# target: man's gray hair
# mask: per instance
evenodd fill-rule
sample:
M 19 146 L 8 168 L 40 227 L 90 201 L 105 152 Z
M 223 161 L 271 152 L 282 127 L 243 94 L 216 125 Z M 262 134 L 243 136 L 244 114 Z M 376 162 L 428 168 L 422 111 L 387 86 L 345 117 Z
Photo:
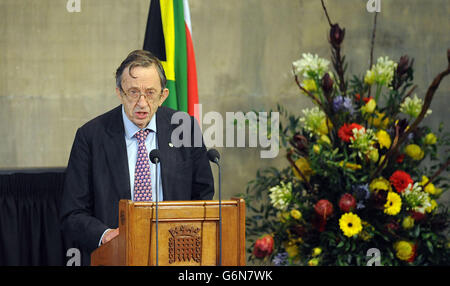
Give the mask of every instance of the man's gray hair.
M 161 91 L 166 87 L 167 81 L 166 77 L 165 72 L 159 59 L 150 52 L 145 50 L 135 50 L 130 53 L 117 69 L 115 74 L 116 80 L 116 87 L 123 91 L 121 83 L 122 79 L 122 75 L 123 71 L 127 68 L 130 76 L 134 78 L 131 74 L 131 69 L 138 66 L 143 67 L 149 67 L 155 65 L 159 75 L 161 84 Z

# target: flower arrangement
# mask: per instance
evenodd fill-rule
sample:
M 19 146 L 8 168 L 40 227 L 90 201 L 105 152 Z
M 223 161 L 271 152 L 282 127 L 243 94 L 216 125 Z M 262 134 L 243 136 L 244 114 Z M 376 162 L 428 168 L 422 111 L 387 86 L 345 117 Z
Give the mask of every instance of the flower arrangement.
M 423 100 L 414 94 L 413 75 L 413 61 L 405 55 L 397 63 L 387 57 L 380 57 L 362 77 L 353 76 L 352 80 L 346 80 L 345 57 L 341 55 L 345 31 L 336 24 L 332 24 L 326 12 L 330 27 L 329 41 L 331 45 L 332 57 L 330 61 L 308 53 L 293 63 L 293 74 L 301 93 L 309 97 L 315 104 L 314 108 L 304 109 L 299 116 L 290 114 L 279 105 L 278 109 L 288 122 L 280 124 L 281 136 L 289 166 L 281 170 L 272 167 L 257 171 L 257 178 L 249 183 L 245 196 L 248 208 L 253 213 L 247 220 L 247 235 L 254 238 L 248 250 L 251 262 L 278 265 L 366 265 L 369 258 L 368 249 L 379 249 L 381 265 L 450 265 L 450 245 L 447 232 L 449 217 L 448 210 L 436 201 L 448 187 L 449 178 L 442 173 L 448 172 L 450 161 L 448 156 L 442 161 L 441 149 L 450 145 L 450 134 L 443 132 L 442 123 L 437 133 L 433 133 L 430 127 L 421 125 L 423 118 L 431 113 L 429 107 L 434 94 L 443 78 L 450 73 L 450 50 L 447 51 L 449 66 L 435 78 Z

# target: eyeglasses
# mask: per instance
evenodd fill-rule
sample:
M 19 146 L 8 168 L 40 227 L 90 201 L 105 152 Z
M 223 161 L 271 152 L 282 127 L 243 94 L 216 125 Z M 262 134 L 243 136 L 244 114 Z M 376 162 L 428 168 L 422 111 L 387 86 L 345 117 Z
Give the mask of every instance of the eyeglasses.
M 143 94 L 144 96 L 147 101 L 154 101 L 157 97 L 158 96 L 162 94 L 162 90 L 158 93 L 159 92 L 154 89 L 151 89 L 147 90 L 143 93 L 138 89 L 136 88 L 132 88 L 125 92 L 122 88 L 123 93 L 131 100 L 134 101 L 138 101 Z

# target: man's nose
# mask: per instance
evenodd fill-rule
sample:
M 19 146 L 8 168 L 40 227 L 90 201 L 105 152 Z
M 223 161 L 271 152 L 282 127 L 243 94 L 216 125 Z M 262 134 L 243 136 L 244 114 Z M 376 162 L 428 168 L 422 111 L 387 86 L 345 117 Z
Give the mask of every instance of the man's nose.
M 148 105 L 148 103 L 146 99 L 145 95 L 141 94 L 140 98 L 139 96 L 138 104 L 140 107 L 144 107 Z

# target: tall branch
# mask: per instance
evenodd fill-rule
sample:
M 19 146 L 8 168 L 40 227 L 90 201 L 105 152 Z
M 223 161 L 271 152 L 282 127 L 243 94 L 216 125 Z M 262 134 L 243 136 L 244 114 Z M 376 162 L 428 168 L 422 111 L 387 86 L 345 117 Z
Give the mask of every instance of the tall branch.
M 371 46 L 370 53 L 369 70 L 372 68 L 373 62 L 373 58 L 375 42 L 376 28 L 377 21 L 377 17 L 378 13 L 374 13 L 374 22 L 372 31 Z M 370 86 L 368 92 L 368 96 L 370 99 L 371 94 L 372 86 Z
M 326 17 L 331 28 L 332 24 L 326 8 L 323 0 L 321 0 L 322 6 L 324 10 Z
M 423 187 L 424 188 L 439 176 L 441 172 L 442 173 L 450 164 L 450 159 L 445 163 L 444 163 L 436 173 L 432 175 L 428 181 Z
M 344 59 L 341 55 L 341 45 L 344 39 L 345 35 L 345 29 L 341 29 L 337 23 L 333 24 L 330 19 L 329 15 L 323 0 L 321 0 L 322 6 L 329 24 L 330 26 L 329 42 L 330 42 L 332 49 L 332 63 L 335 70 L 338 76 L 338 82 L 339 89 L 344 97 L 346 94 L 346 87 L 344 73 L 345 73 L 344 68 Z
M 376 33 L 377 17 L 378 13 L 374 13 L 374 22 L 372 31 L 371 46 L 370 54 L 370 58 L 369 71 L 372 67 L 373 63 L 373 58 L 375 38 Z
M 450 74 L 450 48 L 447 51 L 447 56 L 448 64 L 447 69 L 437 75 L 429 87 L 427 91 L 421 111 L 419 115 L 416 119 L 402 135 L 398 140 L 397 144 L 393 147 L 386 153 L 384 161 L 372 176 L 372 178 L 376 177 L 383 167 L 389 160 L 392 155 L 396 153 L 398 149 L 407 138 L 410 133 L 415 131 L 415 130 L 423 119 L 424 119 L 427 112 L 431 104 L 434 95 L 444 77 Z
M 303 87 L 300 82 L 297 75 L 295 73 L 294 66 L 293 68 L 295 76 L 295 80 L 297 84 L 298 87 L 307 95 L 326 113 L 327 113 L 327 111 L 324 105 L 319 101 L 317 97 L 316 97 Z

